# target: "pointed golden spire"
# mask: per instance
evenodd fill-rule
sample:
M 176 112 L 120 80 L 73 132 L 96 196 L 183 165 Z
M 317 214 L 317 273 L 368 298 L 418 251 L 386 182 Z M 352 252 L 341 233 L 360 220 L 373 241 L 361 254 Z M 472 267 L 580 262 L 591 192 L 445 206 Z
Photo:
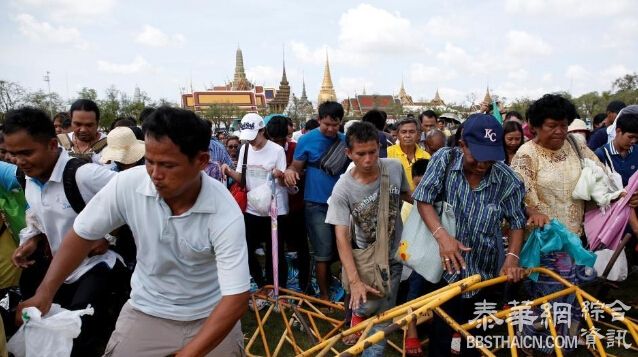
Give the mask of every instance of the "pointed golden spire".
M 243 55 L 241 50 L 238 45 L 236 52 L 236 60 L 234 77 L 232 85 L 233 90 L 246 90 L 252 88 L 252 84 L 247 80 L 244 67 Z
M 285 65 L 285 59 L 283 62 L 283 70 L 281 82 L 276 94 L 272 101 L 271 100 L 269 104 L 271 112 L 276 113 L 283 113 L 288 105 L 290 97 L 290 88 L 289 83 L 286 76 Z
M 484 98 L 483 101 L 484 104 L 488 105 L 490 104 L 492 100 L 489 89 L 489 85 L 486 89 L 486 93 Z
M 336 101 L 336 94 L 333 85 L 330 72 L 329 61 L 327 51 L 326 54 L 326 60 L 324 70 L 323 80 L 318 98 L 318 104 L 328 101 Z
M 445 104 L 443 100 L 441 98 L 437 87 L 434 98 L 431 102 L 431 105 L 436 106 L 445 106 Z

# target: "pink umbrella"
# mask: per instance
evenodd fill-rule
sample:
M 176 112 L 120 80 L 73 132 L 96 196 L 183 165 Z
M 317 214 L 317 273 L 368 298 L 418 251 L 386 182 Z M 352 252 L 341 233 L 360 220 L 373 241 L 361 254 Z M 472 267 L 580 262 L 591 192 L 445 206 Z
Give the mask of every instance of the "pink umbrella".
M 599 249 L 601 245 L 609 249 L 615 250 L 622 239 L 623 232 L 628 223 L 630 212 L 630 208 L 628 204 L 631 197 L 638 189 L 638 171 L 630 177 L 628 184 L 625 188 L 627 195 L 613 203 L 610 208 L 603 214 L 598 208 L 585 213 L 584 226 L 590 249 Z
M 273 271 L 274 291 L 274 295 L 275 301 L 277 301 L 279 289 L 278 272 L 278 213 L 276 191 L 276 180 L 273 176 L 270 210 L 271 224 L 271 253 Z

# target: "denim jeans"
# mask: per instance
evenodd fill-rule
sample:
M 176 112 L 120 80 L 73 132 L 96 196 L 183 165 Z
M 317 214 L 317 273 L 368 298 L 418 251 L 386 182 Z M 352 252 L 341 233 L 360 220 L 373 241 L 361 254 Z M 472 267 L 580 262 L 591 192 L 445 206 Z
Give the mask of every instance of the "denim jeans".
M 317 262 L 327 262 L 331 261 L 336 251 L 336 245 L 334 227 L 332 225 L 325 223 L 328 205 L 324 204 L 306 201 L 305 204 L 305 216 L 307 229 L 312 251 L 311 253 Z
M 396 296 L 400 280 L 402 268 L 402 264 L 399 262 L 392 259 L 390 262 L 390 272 L 391 276 L 390 287 L 390 294 L 387 294 L 384 298 L 378 299 L 369 299 L 357 309 L 353 312 L 358 316 L 368 318 L 386 311 L 394 307 L 396 302 Z M 386 345 L 385 338 L 384 340 L 365 349 L 362 355 L 364 357 L 368 357 L 383 356 Z M 392 321 L 386 321 L 386 322 L 374 325 L 368 334 L 370 336 L 388 326 Z

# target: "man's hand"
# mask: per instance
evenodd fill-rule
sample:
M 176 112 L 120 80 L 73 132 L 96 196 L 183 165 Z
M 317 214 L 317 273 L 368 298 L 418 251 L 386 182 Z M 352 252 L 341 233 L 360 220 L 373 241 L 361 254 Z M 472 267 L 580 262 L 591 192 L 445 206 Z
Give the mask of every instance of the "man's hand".
M 366 284 L 360 280 L 350 283 L 350 294 L 351 296 L 349 306 L 353 311 L 359 308 L 360 305 L 366 303 L 367 299 L 367 294 L 370 293 L 381 296 L 379 291 Z
M 38 241 L 35 237 L 28 240 L 18 247 L 14 252 L 11 258 L 14 265 L 20 268 L 25 269 L 34 264 L 36 262 L 33 260 L 29 260 L 29 257 L 34 253 L 37 248 Z
M 108 250 L 110 245 L 108 241 L 105 238 L 95 241 L 91 250 L 88 255 L 89 257 L 106 253 Z
M 508 275 L 508 281 L 515 283 L 523 279 L 525 270 L 519 266 L 519 261 L 517 257 L 511 255 L 507 255 L 502 268 L 499 275 Z
M 37 290 L 35 295 L 31 298 L 27 300 L 20 303 L 17 308 L 16 311 L 15 321 L 17 326 L 19 326 L 23 323 L 22 316 L 22 309 L 29 307 L 35 307 L 44 315 L 49 312 L 53 299 L 53 294 L 49 294 L 41 285 Z
M 230 169 L 230 168 L 226 163 L 222 164 L 220 169 L 223 177 L 226 181 L 228 175 L 227 173 Z
M 451 274 L 456 272 L 457 274 L 461 272 L 461 268 L 466 270 L 466 264 L 460 252 L 467 252 L 471 250 L 471 248 L 465 246 L 453 237 L 451 236 L 443 229 L 438 234 L 439 238 L 437 241 L 439 245 L 439 250 L 444 270 Z
M 541 228 L 543 227 L 550 222 L 550 218 L 546 215 L 541 213 L 533 213 L 529 218 L 527 222 L 527 225 L 532 227 L 535 228 Z
M 633 208 L 634 208 L 638 207 L 638 192 L 635 192 L 631 197 L 629 201 L 629 206 Z
M 291 187 L 296 185 L 298 180 L 300 179 L 299 173 L 294 170 L 290 169 L 286 169 L 283 174 L 284 176 L 284 181 L 286 185 L 286 186 Z

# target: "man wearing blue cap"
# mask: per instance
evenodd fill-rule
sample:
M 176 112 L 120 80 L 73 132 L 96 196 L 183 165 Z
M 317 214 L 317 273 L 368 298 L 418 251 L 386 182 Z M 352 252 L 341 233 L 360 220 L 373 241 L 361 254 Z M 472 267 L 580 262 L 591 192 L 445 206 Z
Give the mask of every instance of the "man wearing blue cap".
M 511 281 L 521 280 L 523 271 L 519 266 L 519 256 L 526 220 L 523 201 L 525 193 L 524 185 L 510 168 L 504 164 L 503 131 L 501 124 L 492 116 L 487 114 L 473 114 L 465 122 L 459 147 L 441 149 L 434 154 L 428 166 L 425 175 L 413 194 L 420 215 L 438 243 L 441 263 L 443 267 L 443 286 L 479 273 L 483 279 L 489 279 L 501 274 L 507 274 Z M 443 304 L 443 309 L 461 324 L 474 318 L 475 301 L 490 300 L 485 291 L 470 291 Z M 436 317 L 432 331 L 429 356 L 449 356 L 453 331 L 446 323 Z M 443 200 L 451 205 L 456 219 L 456 236 L 450 235 L 442 225 L 433 203 Z M 511 233 L 508 252 L 499 249 L 502 237 L 501 224 L 504 218 L 510 223 Z M 466 351 L 470 353 L 479 351 Z

